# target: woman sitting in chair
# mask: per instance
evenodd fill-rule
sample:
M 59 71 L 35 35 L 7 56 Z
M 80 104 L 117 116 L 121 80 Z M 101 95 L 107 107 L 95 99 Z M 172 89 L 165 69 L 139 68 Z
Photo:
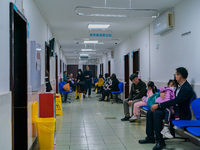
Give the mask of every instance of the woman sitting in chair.
M 95 89 L 93 90 L 94 92 L 97 88 L 97 93 L 95 94 L 99 94 L 101 90 L 100 91 L 101 87 L 105 84 L 104 83 L 103 75 L 99 75 L 99 79 L 97 83 L 95 83 Z
M 98 101 L 104 101 L 106 95 L 107 97 L 107 101 L 109 101 L 109 94 L 113 91 L 119 91 L 118 85 L 119 83 L 118 79 L 117 79 L 115 74 L 112 74 L 111 78 L 112 82 L 110 86 L 109 84 L 108 88 L 107 86 L 108 90 L 104 90 L 102 94 L 102 98 Z

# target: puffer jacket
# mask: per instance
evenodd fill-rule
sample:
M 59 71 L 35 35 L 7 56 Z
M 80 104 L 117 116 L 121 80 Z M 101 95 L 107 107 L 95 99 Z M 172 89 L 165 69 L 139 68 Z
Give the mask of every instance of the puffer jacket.
M 167 87 L 164 87 L 160 88 L 160 93 L 164 93 L 163 92 L 165 93 L 165 98 L 163 99 L 160 97 L 157 98 L 155 102 L 156 103 L 161 103 L 171 100 L 175 98 L 175 91 L 172 89 Z

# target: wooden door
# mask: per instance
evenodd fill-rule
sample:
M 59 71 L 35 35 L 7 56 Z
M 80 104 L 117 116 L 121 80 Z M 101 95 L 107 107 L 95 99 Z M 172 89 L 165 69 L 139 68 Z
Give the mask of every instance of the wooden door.
M 23 15 L 16 7 L 13 3 L 10 3 L 10 82 L 11 100 L 12 104 L 11 109 L 12 111 L 11 115 L 12 145 L 12 149 L 15 150 L 22 150 L 28 149 L 28 118 L 27 114 L 28 114 L 27 110 L 28 100 L 27 89 L 28 85 L 27 78 L 27 71 L 28 73 L 27 66 L 27 21 L 25 17 Z M 3 138 L 1 142 L 5 142 Z M 2 126 L 1 126 L 2 129 L 6 127 Z M 3 112 L 2 114 L 2 119 L 3 117 Z M 7 143 L 7 140 L 5 136 L 6 141 Z M 2 72 L 0 73 L 3 73 L 3 69 Z
M 125 98 L 128 98 L 129 94 L 129 55 L 128 54 L 124 56 L 124 70 L 125 84 Z
M 50 55 L 50 48 L 48 43 L 46 41 L 45 44 L 45 79 L 46 83 L 48 81 L 50 81 L 50 57 L 49 59 Z
M 104 75 L 104 66 L 102 62 L 102 75 Z
M 100 75 L 102 75 L 102 64 L 100 64 Z
M 78 77 L 77 76 L 78 70 L 78 65 L 67 65 L 67 73 L 70 74 L 72 73 L 74 78 Z
M 55 74 L 56 80 L 56 93 L 58 93 L 58 58 L 56 54 L 56 70 Z
M 111 64 L 109 60 L 108 62 L 108 71 L 109 77 L 111 74 Z
M 62 73 L 62 60 L 60 60 L 60 76 Z M 62 78 L 60 78 L 60 82 L 62 82 Z
M 97 76 L 97 66 L 95 65 L 88 65 L 90 69 L 92 72 L 92 76 L 95 77 Z M 83 69 L 85 72 L 86 68 L 87 65 L 83 65 Z
M 140 56 L 140 51 L 139 50 L 134 52 L 133 53 L 133 72 L 134 74 L 138 74 L 140 70 L 140 62 L 139 64 L 140 60 L 139 58 Z

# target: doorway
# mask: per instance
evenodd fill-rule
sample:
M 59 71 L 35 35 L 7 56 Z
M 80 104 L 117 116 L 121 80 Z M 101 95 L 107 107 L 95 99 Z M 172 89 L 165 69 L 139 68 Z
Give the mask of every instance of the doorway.
M 109 77 L 111 74 L 111 64 L 109 60 L 108 62 L 108 71 Z
M 56 81 L 56 93 L 58 93 L 58 56 L 56 55 L 55 59 L 56 57 L 56 68 L 55 66 L 56 70 L 56 75 L 55 73 Z
M 62 74 L 62 60 L 60 60 L 60 76 L 63 77 L 61 76 Z M 60 77 L 60 82 L 62 82 L 62 77 L 61 79 Z
M 10 3 L 10 90 L 12 94 L 12 127 L 12 149 L 28 149 L 28 139 L 27 134 L 28 136 L 27 127 L 28 127 L 27 120 L 27 66 L 27 21 L 25 17 L 21 13 L 13 3 Z
M 125 84 L 125 99 L 128 98 L 129 94 L 129 54 L 125 55 L 124 56 L 124 70 Z
M 138 74 L 140 71 L 140 50 L 136 50 L 138 51 L 133 52 L 133 73 L 138 75 Z
M 102 75 L 104 75 L 104 66 L 102 62 Z
M 46 91 L 48 91 L 47 88 L 50 81 L 50 47 L 48 43 L 46 41 L 45 43 L 45 79 L 46 87 Z
M 63 61 L 63 72 L 66 71 L 65 69 L 65 65 Z
M 100 64 L 100 75 L 102 75 L 102 64 Z
M 78 65 L 67 65 L 67 72 L 68 74 L 72 73 L 73 74 L 73 78 L 76 78 L 77 76 L 78 69 Z
M 88 65 L 90 69 L 92 71 L 92 75 L 93 77 L 97 77 L 97 66 L 95 65 Z M 87 65 L 83 65 L 83 71 L 87 69 L 86 68 Z

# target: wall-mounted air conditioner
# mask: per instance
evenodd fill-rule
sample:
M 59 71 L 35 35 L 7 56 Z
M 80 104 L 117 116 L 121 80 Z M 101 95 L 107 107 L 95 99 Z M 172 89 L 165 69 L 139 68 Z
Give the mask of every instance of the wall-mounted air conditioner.
M 170 30 L 174 29 L 174 16 L 173 12 L 166 12 L 166 13 L 162 15 L 153 22 L 153 25 L 154 35 L 159 35 L 164 33 Z

